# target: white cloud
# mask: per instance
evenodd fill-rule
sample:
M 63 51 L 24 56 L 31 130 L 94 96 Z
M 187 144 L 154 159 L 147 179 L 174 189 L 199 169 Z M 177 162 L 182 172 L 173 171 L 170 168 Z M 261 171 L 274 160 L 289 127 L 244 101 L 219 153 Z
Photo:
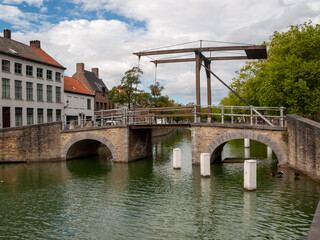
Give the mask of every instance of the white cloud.
M 41 7 L 40 10 L 41 13 L 45 13 L 48 12 L 48 8 L 46 7 Z
M 30 25 L 29 21 L 25 20 L 25 14 L 22 12 L 15 6 L 1 5 L 0 3 L 0 20 L 11 23 L 14 26 L 28 26 Z
M 29 5 L 33 5 L 37 7 L 43 6 L 42 5 L 44 0 L 2 0 L 2 3 L 9 4 L 15 4 L 19 5 L 17 4 L 27 3 Z
M 32 39 L 38 39 L 42 41 L 42 47 L 67 68 L 66 75 L 72 75 L 75 71 L 75 62 L 84 62 L 88 71 L 93 67 L 99 67 L 101 76 L 109 88 L 118 84 L 125 71 L 137 64 L 138 60 L 132 53 L 141 50 L 202 39 L 259 44 L 268 40 L 275 30 L 282 31 L 289 25 L 296 24 L 312 19 L 315 23 L 319 23 L 319 4 L 314 0 L 273 0 L 265 1 L 245 0 L 241 1 L 227 0 L 223 1 L 215 0 L 208 1 L 202 0 L 155 0 L 151 1 L 143 0 L 72 0 L 84 10 L 96 11 L 101 18 L 102 11 L 115 13 L 126 18 L 145 23 L 145 27 L 140 28 L 136 25 L 132 25 L 118 20 L 68 20 L 62 21 L 57 24 L 43 27 L 37 32 L 32 32 L 16 35 L 26 42 Z M 158 78 L 166 85 L 165 94 L 183 96 L 190 101 L 195 98 L 195 67 L 193 63 L 178 63 L 158 65 Z M 230 83 L 235 71 L 243 65 L 243 61 L 212 62 L 212 70 L 226 82 Z M 149 85 L 154 81 L 154 66 L 147 57 L 141 57 L 140 65 L 145 73 L 143 77 L 144 84 Z M 17 9 L 11 9 L 10 17 L 21 21 L 25 16 Z M 213 91 L 213 99 L 216 103 L 228 91 Z M 206 104 L 205 89 L 206 77 L 202 74 L 202 103 Z M 222 85 L 217 80 L 213 80 L 213 89 L 223 89 Z M 178 47 L 187 47 L 198 46 L 198 43 Z M 160 56 L 150 56 L 154 58 L 160 58 Z M 213 45 L 218 43 L 203 43 Z

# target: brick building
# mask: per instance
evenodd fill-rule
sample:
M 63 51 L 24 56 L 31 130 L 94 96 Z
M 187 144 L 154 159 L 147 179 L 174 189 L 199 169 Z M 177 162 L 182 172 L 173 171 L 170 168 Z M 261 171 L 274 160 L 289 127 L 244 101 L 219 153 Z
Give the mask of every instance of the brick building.
M 77 79 L 85 85 L 89 90 L 91 92 L 94 94 L 94 110 L 97 111 L 102 110 L 113 109 L 115 105 L 111 103 L 108 94 L 108 89 L 104 83 L 99 77 L 99 69 L 97 68 L 92 68 L 92 72 L 85 70 L 85 68 L 84 63 L 77 63 L 76 66 L 76 73 L 72 77 Z
M 38 40 L 30 41 L 30 45 L 25 44 L 11 39 L 11 30 L 5 29 L 2 37 L 0 37 L 0 60 L 1 64 L 0 79 L 0 128 L 28 125 L 57 121 L 61 121 L 64 113 L 63 92 L 63 77 L 65 68 L 55 60 L 42 49 Z

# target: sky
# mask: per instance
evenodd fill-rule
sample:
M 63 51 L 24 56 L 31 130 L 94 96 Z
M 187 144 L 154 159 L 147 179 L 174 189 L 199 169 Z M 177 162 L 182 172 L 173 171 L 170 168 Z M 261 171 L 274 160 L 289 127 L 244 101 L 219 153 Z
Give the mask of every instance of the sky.
M 181 103 L 195 102 L 195 63 L 180 63 L 160 64 L 156 67 L 150 60 L 178 56 L 157 56 L 141 57 L 140 61 L 133 53 L 145 50 L 159 48 L 163 49 L 182 48 L 205 46 L 229 46 L 243 44 L 261 44 L 265 41 L 269 41 L 274 31 L 286 31 L 290 25 L 301 24 L 310 20 L 315 24 L 320 23 L 320 0 L 269 0 L 265 1 L 249 0 L 116 0 L 0 0 L 0 37 L 5 28 L 12 30 L 12 39 L 28 44 L 30 40 L 40 40 L 42 48 L 56 60 L 66 68 L 65 75 L 72 76 L 76 70 L 76 62 L 85 62 L 85 69 L 90 71 L 94 67 L 99 67 L 99 74 L 109 89 L 119 84 L 125 72 L 135 66 L 139 66 L 144 72 L 140 89 L 148 91 L 148 86 L 158 80 L 165 88 L 163 93 Z M 236 75 L 235 71 L 239 69 L 246 63 L 242 60 L 234 61 L 213 61 L 211 65 L 212 71 L 229 84 Z M 216 80 L 212 78 L 212 98 L 213 104 L 219 104 L 220 100 L 228 94 L 228 90 Z M 206 106 L 206 80 L 205 71 L 201 70 L 201 104 Z

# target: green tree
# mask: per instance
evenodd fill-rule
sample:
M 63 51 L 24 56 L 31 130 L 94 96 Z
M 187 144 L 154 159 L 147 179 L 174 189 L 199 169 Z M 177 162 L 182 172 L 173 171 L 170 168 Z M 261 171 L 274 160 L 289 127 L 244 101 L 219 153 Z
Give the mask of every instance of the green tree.
M 245 66 L 237 72 L 237 77 L 234 78 L 231 86 L 242 97 L 248 102 L 253 105 L 262 106 L 273 106 L 278 107 L 283 106 L 287 108 L 288 113 L 293 113 L 316 120 L 320 120 L 320 25 L 314 25 L 310 22 L 300 25 L 292 26 L 285 32 L 274 32 L 269 43 L 266 43 L 268 47 L 268 59 L 247 62 Z M 221 104 L 228 105 L 242 105 L 236 97 L 230 94 L 226 98 L 222 99 Z
M 137 85 L 141 83 L 140 79 L 143 72 L 141 69 L 137 67 L 133 67 L 133 68 L 125 72 L 125 76 L 121 79 L 121 84 L 117 86 L 115 86 L 110 90 L 109 94 L 112 99 L 112 102 L 117 103 L 124 104 L 128 104 L 129 108 L 132 103 L 137 103 L 140 97 L 139 95 L 142 91 L 138 89 Z

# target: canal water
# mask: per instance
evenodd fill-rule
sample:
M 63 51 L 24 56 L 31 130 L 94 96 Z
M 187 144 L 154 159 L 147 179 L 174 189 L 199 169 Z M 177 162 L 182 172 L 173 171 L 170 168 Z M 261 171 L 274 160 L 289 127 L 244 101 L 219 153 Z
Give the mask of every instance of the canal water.
M 153 157 L 128 164 L 118 164 L 105 161 L 100 157 L 75 160 L 64 162 L 21 164 L 0 164 L 0 239 L 305 239 L 318 203 L 320 194 L 320 184 L 304 175 L 295 178 L 292 170 L 288 168 L 277 169 L 277 159 L 267 159 L 266 146 L 251 141 L 251 157 L 258 160 L 257 190 L 253 192 L 243 191 L 243 163 L 233 163 L 213 164 L 211 170 L 211 178 L 200 178 L 200 167 L 191 165 L 191 139 L 189 131 L 184 130 L 167 137 L 156 139 L 153 144 Z M 224 149 L 223 158 L 244 157 L 243 140 L 236 140 L 228 143 Z M 172 170 L 172 150 L 177 147 L 182 148 L 182 170 Z M 281 170 L 285 173 L 281 176 L 271 177 L 269 173 Z

